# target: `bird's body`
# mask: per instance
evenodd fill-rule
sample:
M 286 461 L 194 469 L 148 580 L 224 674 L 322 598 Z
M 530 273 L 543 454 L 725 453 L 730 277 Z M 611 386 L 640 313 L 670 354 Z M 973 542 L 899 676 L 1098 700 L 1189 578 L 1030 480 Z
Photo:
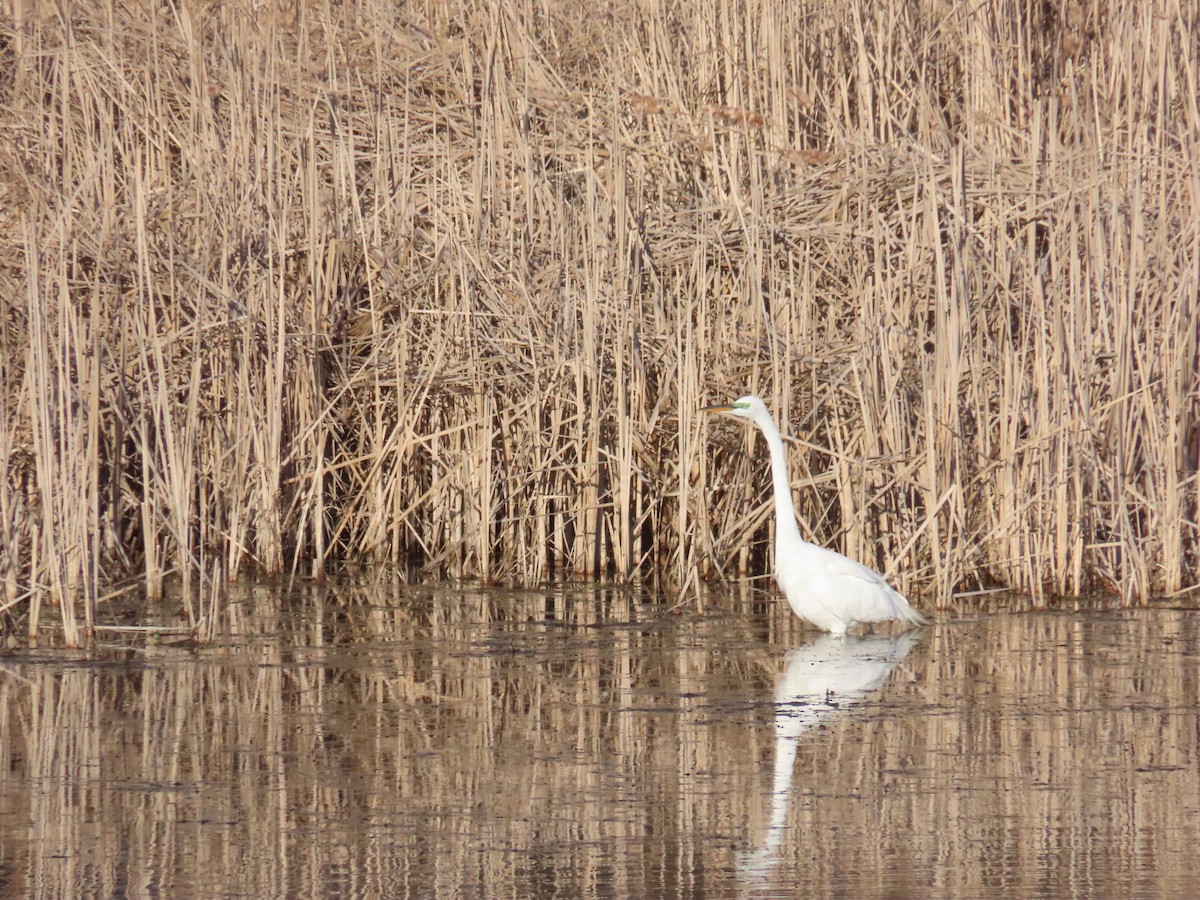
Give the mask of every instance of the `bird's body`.
M 819 628 L 837 634 L 843 634 L 855 625 L 895 620 L 914 625 L 926 624 L 925 618 L 910 606 L 906 599 L 873 570 L 839 553 L 803 540 L 796 521 L 782 437 L 769 411 L 761 399 L 747 395 L 729 404 L 707 407 L 705 411 L 722 412 L 750 420 L 760 428 L 769 447 L 776 509 L 775 573 L 778 584 L 795 613 Z

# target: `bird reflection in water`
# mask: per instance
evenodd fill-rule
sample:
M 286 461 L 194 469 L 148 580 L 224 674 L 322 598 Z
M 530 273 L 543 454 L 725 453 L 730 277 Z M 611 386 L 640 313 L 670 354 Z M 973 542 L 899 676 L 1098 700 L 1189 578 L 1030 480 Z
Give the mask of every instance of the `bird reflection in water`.
M 791 796 L 794 764 L 799 742 L 806 734 L 840 714 L 850 714 L 863 708 L 873 693 L 880 688 L 896 666 L 907 656 L 925 630 L 917 629 L 894 635 L 847 636 L 843 635 L 825 635 L 788 653 L 786 668 L 777 681 L 775 699 L 775 759 L 770 823 L 762 846 L 745 857 L 741 868 L 744 877 L 756 881 L 770 873 L 788 829 L 787 819 Z

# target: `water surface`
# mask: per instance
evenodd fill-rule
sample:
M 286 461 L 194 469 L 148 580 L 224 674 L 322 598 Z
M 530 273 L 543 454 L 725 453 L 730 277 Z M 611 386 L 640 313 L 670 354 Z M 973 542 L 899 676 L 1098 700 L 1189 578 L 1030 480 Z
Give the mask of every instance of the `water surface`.
M 250 590 L 225 624 L 232 636 L 204 647 L 155 635 L 106 633 L 93 651 L 10 650 L 0 660 L 0 897 L 787 897 L 806 896 L 1071 897 L 1196 896 L 1200 814 L 1197 618 L 1188 611 L 1039 612 L 946 619 L 920 631 L 837 640 L 801 629 L 783 606 L 743 593 L 709 596 L 704 615 L 674 613 L 634 592 L 563 589 L 538 593 L 340 586 Z

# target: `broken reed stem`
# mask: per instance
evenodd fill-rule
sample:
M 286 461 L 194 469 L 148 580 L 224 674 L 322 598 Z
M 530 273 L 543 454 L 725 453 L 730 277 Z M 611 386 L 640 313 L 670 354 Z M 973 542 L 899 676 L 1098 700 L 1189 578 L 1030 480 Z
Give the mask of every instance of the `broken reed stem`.
M 980 6 L 615 3 L 594 17 L 557 4 L 419 3 L 404 7 L 363 0 L 352 17 L 302 6 L 73 6 L 68 23 L 27 10 L 6 25 L 9 95 L 0 122 L 12 150 L 0 171 L 0 284 L 8 300 L 0 330 L 0 570 L 9 602 L 28 591 L 31 629 L 47 596 L 73 621 L 78 602 L 134 568 L 158 597 L 166 570 L 181 571 L 210 622 L 216 590 L 200 578 L 359 558 L 423 568 L 428 574 L 534 584 L 559 575 L 691 582 L 699 570 L 744 573 L 769 569 L 771 517 L 764 460 L 756 436 L 697 418 L 697 407 L 753 390 L 764 396 L 796 436 L 791 458 L 805 534 L 891 572 L 904 591 L 945 601 L 953 590 L 1004 585 L 1033 594 L 1112 590 L 1131 602 L 1196 584 L 1198 578 L 1198 300 L 1200 274 L 1196 10 L 1169 1 L 1116 3 L 1102 15 L 1072 0 L 1055 9 L 1002 1 Z

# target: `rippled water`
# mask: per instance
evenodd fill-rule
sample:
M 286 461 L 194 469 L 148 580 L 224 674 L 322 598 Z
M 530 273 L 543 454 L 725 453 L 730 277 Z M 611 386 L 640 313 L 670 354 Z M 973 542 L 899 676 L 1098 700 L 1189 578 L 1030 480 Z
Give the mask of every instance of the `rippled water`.
M 839 640 L 804 631 L 782 606 L 742 594 L 710 595 L 704 615 L 673 614 L 633 592 L 560 590 L 546 593 L 343 587 L 254 588 L 225 624 L 235 636 L 202 648 L 142 634 L 106 634 L 107 645 L 89 653 L 20 649 L 0 655 L 0 897 L 794 897 L 799 896 L 1112 897 L 1200 896 L 1195 855 L 1200 842 L 1200 636 L 1195 613 L 1176 610 L 1017 614 L 945 619 L 921 631 Z

